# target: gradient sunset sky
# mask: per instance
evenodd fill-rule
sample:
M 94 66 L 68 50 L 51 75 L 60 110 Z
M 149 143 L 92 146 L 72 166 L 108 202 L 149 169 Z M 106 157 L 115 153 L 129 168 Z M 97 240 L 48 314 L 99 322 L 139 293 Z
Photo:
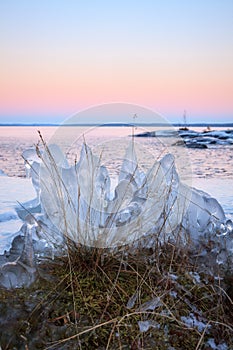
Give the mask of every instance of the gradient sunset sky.
M 172 122 L 182 122 L 183 110 L 187 110 L 188 122 L 233 122 L 233 0 L 132 0 L 39 0 L 1 0 L 0 5 L 0 41 L 1 45 L 0 66 L 0 123 L 36 123 L 59 122 L 78 111 L 96 104 L 112 102 L 122 102 L 135 103 L 152 109 L 160 113 Z

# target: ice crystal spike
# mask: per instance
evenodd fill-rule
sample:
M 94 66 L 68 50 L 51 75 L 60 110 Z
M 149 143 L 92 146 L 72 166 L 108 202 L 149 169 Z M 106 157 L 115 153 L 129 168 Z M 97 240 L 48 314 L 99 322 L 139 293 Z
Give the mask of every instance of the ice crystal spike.
M 78 243 L 90 246 L 113 248 L 124 245 L 132 245 L 139 240 L 146 237 L 148 233 L 154 232 L 154 236 L 164 241 L 168 240 L 177 231 L 189 232 L 190 237 L 193 242 L 198 242 L 199 237 L 203 235 L 205 231 L 214 231 L 214 228 L 222 225 L 221 234 L 223 233 L 223 226 L 230 230 L 230 223 L 225 225 L 225 214 L 217 201 L 206 193 L 187 186 L 182 183 L 176 170 L 174 157 L 170 154 L 165 155 L 161 160 L 155 161 L 153 166 L 146 172 L 142 172 L 139 167 L 133 141 L 131 140 L 126 151 L 119 174 L 118 181 L 113 188 L 107 168 L 103 165 L 101 157 L 96 156 L 87 144 L 83 144 L 79 161 L 75 166 L 70 166 L 65 156 L 57 145 L 46 146 L 38 164 L 34 157 L 31 170 L 35 186 L 39 195 L 42 211 L 56 230 L 66 237 Z M 34 170 L 39 163 L 39 185 Z M 187 240 L 183 234 L 182 241 Z M 28 156 L 32 157 L 30 151 Z

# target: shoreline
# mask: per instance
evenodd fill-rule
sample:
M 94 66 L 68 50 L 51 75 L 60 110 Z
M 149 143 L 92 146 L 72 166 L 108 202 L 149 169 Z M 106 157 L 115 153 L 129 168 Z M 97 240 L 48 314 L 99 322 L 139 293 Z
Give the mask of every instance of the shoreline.
M 155 126 L 156 127 L 161 126 L 168 127 L 172 126 L 177 127 L 185 127 L 189 128 L 196 127 L 228 127 L 233 128 L 233 123 L 191 123 L 187 124 L 181 123 L 169 123 L 171 122 L 165 123 L 116 123 L 112 122 L 114 123 L 77 123 L 73 124 L 53 123 L 0 123 L 0 127 L 37 127 L 37 126 L 42 127 L 52 127 L 65 126 L 69 127 L 74 126 L 88 126 L 93 127 L 91 126 L 112 127 L 116 127 L 145 126 L 151 127 Z

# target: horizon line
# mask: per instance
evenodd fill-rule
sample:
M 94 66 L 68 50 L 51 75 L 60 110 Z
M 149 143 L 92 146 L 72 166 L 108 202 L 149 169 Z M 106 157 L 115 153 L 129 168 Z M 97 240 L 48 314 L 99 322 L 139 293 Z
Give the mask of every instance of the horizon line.
M 172 125 L 170 126 L 184 127 L 197 126 L 195 127 L 202 126 L 209 126 L 211 127 L 218 126 L 220 127 L 229 126 L 233 127 L 233 122 L 219 122 L 209 123 L 205 122 L 191 123 L 177 123 L 179 122 L 173 123 L 119 123 L 113 122 L 111 123 L 73 123 L 69 124 L 55 123 L 0 123 L 0 127 L 6 127 L 4 126 L 12 127 L 16 126 L 20 127 L 20 126 L 24 127 L 31 126 L 37 127 L 41 126 L 50 127 L 63 126 L 67 127 L 74 126 L 95 126 L 110 127 L 137 126 L 167 126 Z

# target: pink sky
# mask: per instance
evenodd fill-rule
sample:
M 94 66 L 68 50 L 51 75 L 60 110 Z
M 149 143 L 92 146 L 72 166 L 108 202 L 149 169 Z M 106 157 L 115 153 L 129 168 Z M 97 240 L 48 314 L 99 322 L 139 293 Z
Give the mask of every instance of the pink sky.
M 172 121 L 182 122 L 183 109 L 187 110 L 190 122 L 218 122 L 222 121 L 233 122 L 233 26 L 229 12 L 233 7 L 231 2 L 226 0 L 219 4 L 215 1 L 208 0 L 205 4 L 187 4 L 175 1 L 172 9 L 166 1 L 161 5 L 149 1 L 144 7 L 137 1 L 132 8 L 120 0 L 119 7 L 100 1 L 100 7 L 80 5 L 73 2 L 71 7 L 52 2 L 49 6 L 44 0 L 39 6 L 26 1 L 23 9 L 17 1 L 12 1 L 13 6 L 2 5 L 2 20 L 0 26 L 3 50 L 0 59 L 0 122 L 49 122 L 58 121 L 81 109 L 97 104 L 112 102 L 123 102 L 140 104 L 159 112 Z M 24 19 L 26 9 L 28 15 Z

